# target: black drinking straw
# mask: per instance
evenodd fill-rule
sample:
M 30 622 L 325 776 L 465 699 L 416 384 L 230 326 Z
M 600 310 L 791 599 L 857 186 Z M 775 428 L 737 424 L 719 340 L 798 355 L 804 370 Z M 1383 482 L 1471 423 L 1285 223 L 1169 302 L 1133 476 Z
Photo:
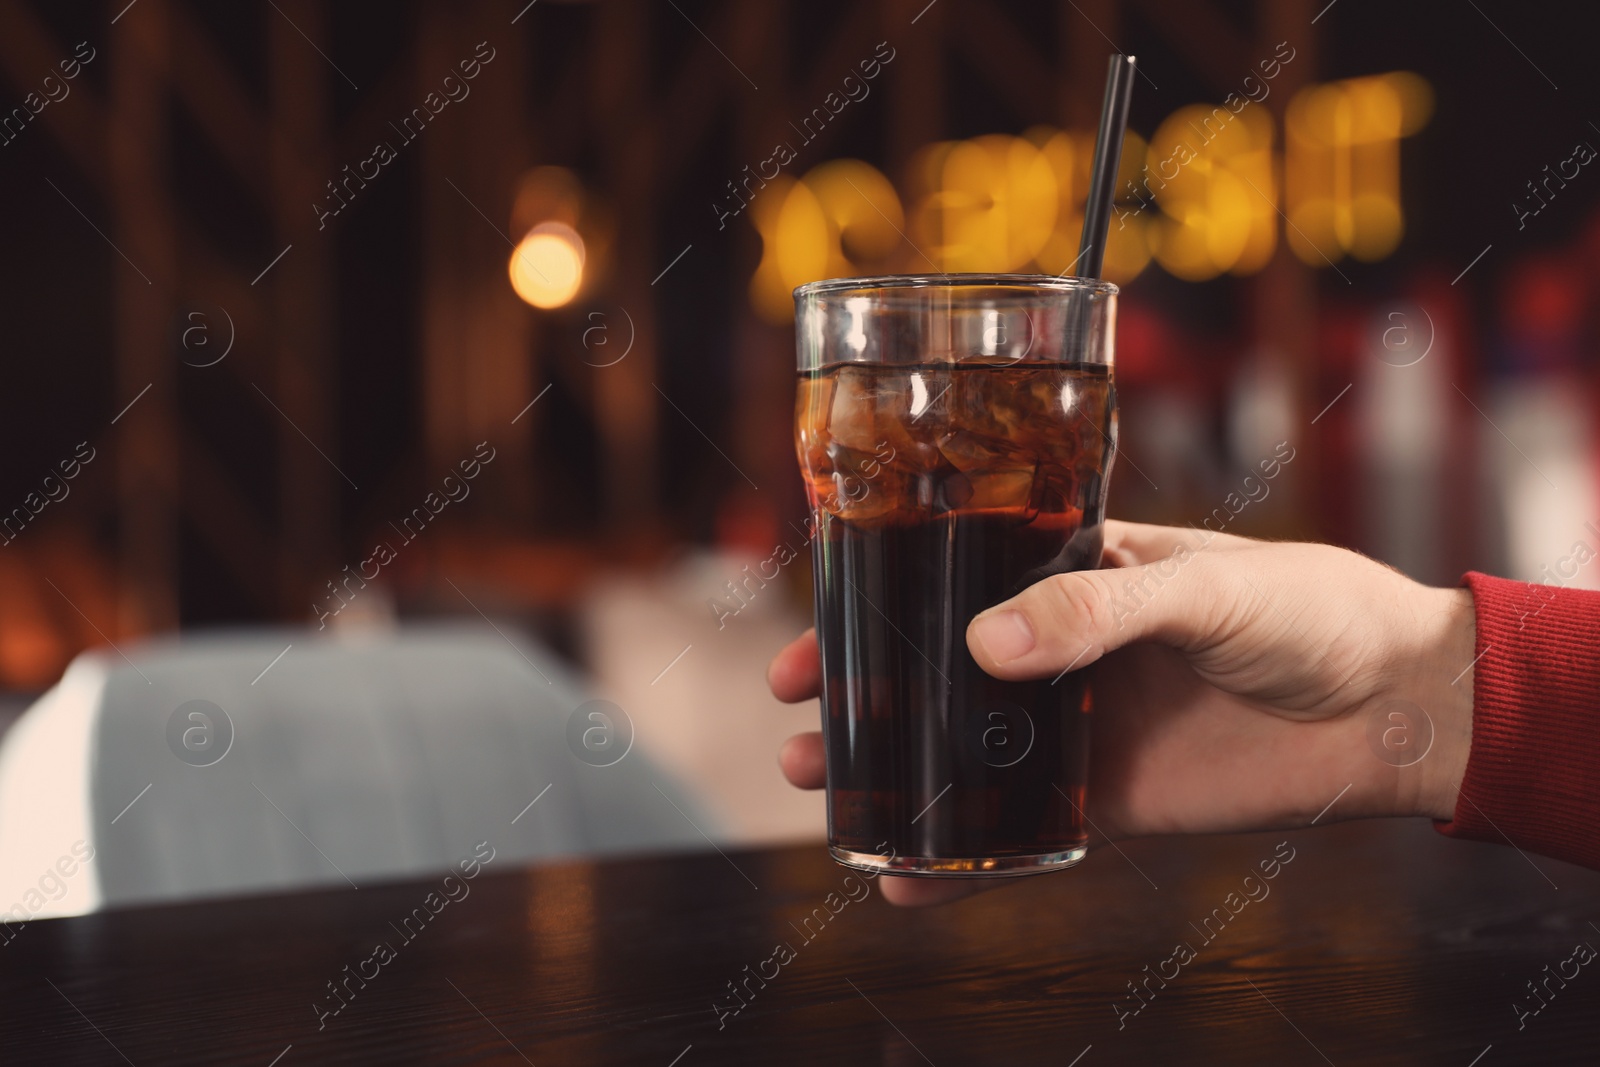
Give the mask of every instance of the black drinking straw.
M 1114 54 L 1110 58 L 1093 162 L 1091 182 L 1087 198 L 1076 274 L 1084 278 L 1100 278 L 1122 146 L 1127 125 L 1136 60 L 1132 55 Z

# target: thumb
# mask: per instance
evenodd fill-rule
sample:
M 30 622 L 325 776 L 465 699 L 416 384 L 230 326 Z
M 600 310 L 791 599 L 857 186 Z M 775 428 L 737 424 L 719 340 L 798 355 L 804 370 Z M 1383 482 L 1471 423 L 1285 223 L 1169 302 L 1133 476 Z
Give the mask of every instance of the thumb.
M 967 644 L 976 662 L 989 674 L 1009 681 L 1046 677 L 1091 664 L 1110 651 L 1141 640 L 1156 640 L 1181 648 L 1192 647 L 1208 634 L 1223 594 L 1196 561 L 1199 551 L 1180 544 L 1172 555 L 1142 566 L 1064 573 L 1045 578 L 1013 598 L 976 615 L 967 630 Z

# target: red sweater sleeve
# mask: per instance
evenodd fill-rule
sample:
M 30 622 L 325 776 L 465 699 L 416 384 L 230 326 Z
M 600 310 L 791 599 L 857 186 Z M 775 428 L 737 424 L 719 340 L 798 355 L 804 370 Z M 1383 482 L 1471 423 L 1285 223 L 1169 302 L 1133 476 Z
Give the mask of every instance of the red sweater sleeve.
M 1600 592 L 1516 582 L 1471 572 L 1463 580 L 1473 594 L 1476 626 L 1472 736 L 1468 764 L 1452 822 L 1435 824 L 1447 836 L 1511 844 L 1519 848 L 1600 870 Z

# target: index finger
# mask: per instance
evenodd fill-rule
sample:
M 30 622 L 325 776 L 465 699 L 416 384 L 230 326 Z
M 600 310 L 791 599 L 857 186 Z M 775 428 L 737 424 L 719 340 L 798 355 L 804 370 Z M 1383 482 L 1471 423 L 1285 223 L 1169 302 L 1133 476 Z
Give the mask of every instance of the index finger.
M 1205 529 L 1136 523 L 1107 519 L 1104 523 L 1104 557 L 1106 566 L 1125 567 L 1152 563 L 1172 556 L 1182 547 L 1194 553 L 1204 548 L 1212 551 L 1248 543 L 1246 539 Z
M 777 698 L 786 703 L 797 703 L 820 696 L 821 667 L 820 654 L 814 628 L 809 628 L 799 637 L 779 651 L 768 667 L 767 677 L 770 689 Z

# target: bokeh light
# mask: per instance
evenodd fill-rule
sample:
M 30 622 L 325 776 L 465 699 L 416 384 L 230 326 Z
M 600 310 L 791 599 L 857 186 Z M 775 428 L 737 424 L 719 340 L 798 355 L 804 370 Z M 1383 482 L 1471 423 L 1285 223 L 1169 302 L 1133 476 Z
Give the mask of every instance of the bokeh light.
M 1057 275 L 1071 271 L 1080 259 L 1084 207 L 1087 197 L 1095 138 L 1091 131 L 1061 131 L 1048 127 L 1035 127 L 1024 136 L 1038 147 L 1054 173 L 1058 196 L 1055 224 L 1034 259 L 1038 271 Z M 1155 210 L 1144 211 L 1131 194 L 1137 187 L 1147 148 L 1144 138 L 1130 131 L 1124 139 L 1112 218 L 1109 227 L 1102 271 L 1103 278 L 1122 285 L 1138 276 L 1152 259 L 1146 232 Z
M 1150 141 L 1139 189 L 1160 205 L 1161 218 L 1150 232 L 1156 259 L 1167 272 L 1189 281 L 1203 281 L 1225 272 L 1247 274 L 1260 270 L 1270 258 L 1276 242 L 1277 201 L 1271 117 L 1260 107 L 1245 107 L 1236 114 L 1226 108 L 1195 105 L 1180 109 L 1162 123 Z
M 933 146 L 924 173 L 938 182 L 919 201 L 913 224 L 917 245 L 945 271 L 974 272 L 1011 272 L 1022 269 L 1042 250 L 1054 229 L 1058 207 L 1058 180 L 1049 161 L 1037 146 L 1022 138 L 998 134 Z
M 1281 149 L 1275 117 L 1263 104 L 1233 96 L 1235 107 L 1194 103 L 1162 121 L 1148 142 L 1130 130 L 1124 141 L 1102 276 L 1123 285 L 1154 263 L 1186 282 L 1257 273 L 1273 258 L 1281 228 L 1294 255 L 1312 266 L 1328 266 L 1347 256 L 1371 262 L 1392 254 L 1403 234 L 1399 184 L 1399 141 L 1421 129 L 1433 110 L 1432 88 L 1419 75 L 1397 72 L 1307 87 L 1291 99 Z M 751 304 L 762 317 L 779 325 L 793 320 L 792 288 L 819 279 L 888 272 L 1071 272 L 1078 262 L 1095 132 L 1037 126 L 1018 136 L 995 134 L 925 145 L 907 162 L 904 204 L 887 176 L 858 159 L 823 162 L 798 180 L 782 176 L 768 182 L 749 205 L 748 216 L 762 239 L 762 257 L 750 284 Z
M 534 307 L 549 309 L 565 305 L 575 297 L 582 285 L 585 257 L 584 241 L 575 230 L 563 223 L 551 221 L 534 226 L 516 246 L 508 265 L 510 280 L 518 296 Z
M 788 323 L 793 317 L 792 290 L 805 282 L 894 269 L 888 258 L 903 242 L 904 214 L 900 199 L 886 175 L 860 160 L 842 159 L 819 164 L 797 181 L 781 177 L 771 181 L 750 204 L 750 218 L 762 239 L 763 255 L 749 286 L 752 305 L 761 316 L 775 323 Z M 920 269 L 933 271 L 934 267 L 925 263 Z
M 1404 232 L 1399 183 L 1399 140 L 1420 130 L 1432 113 L 1432 92 L 1425 80 L 1410 72 L 1396 72 L 1307 87 L 1292 98 L 1286 116 L 1286 190 L 1289 246 L 1304 263 L 1322 267 L 1347 255 L 1368 262 L 1383 259 L 1396 248 Z

